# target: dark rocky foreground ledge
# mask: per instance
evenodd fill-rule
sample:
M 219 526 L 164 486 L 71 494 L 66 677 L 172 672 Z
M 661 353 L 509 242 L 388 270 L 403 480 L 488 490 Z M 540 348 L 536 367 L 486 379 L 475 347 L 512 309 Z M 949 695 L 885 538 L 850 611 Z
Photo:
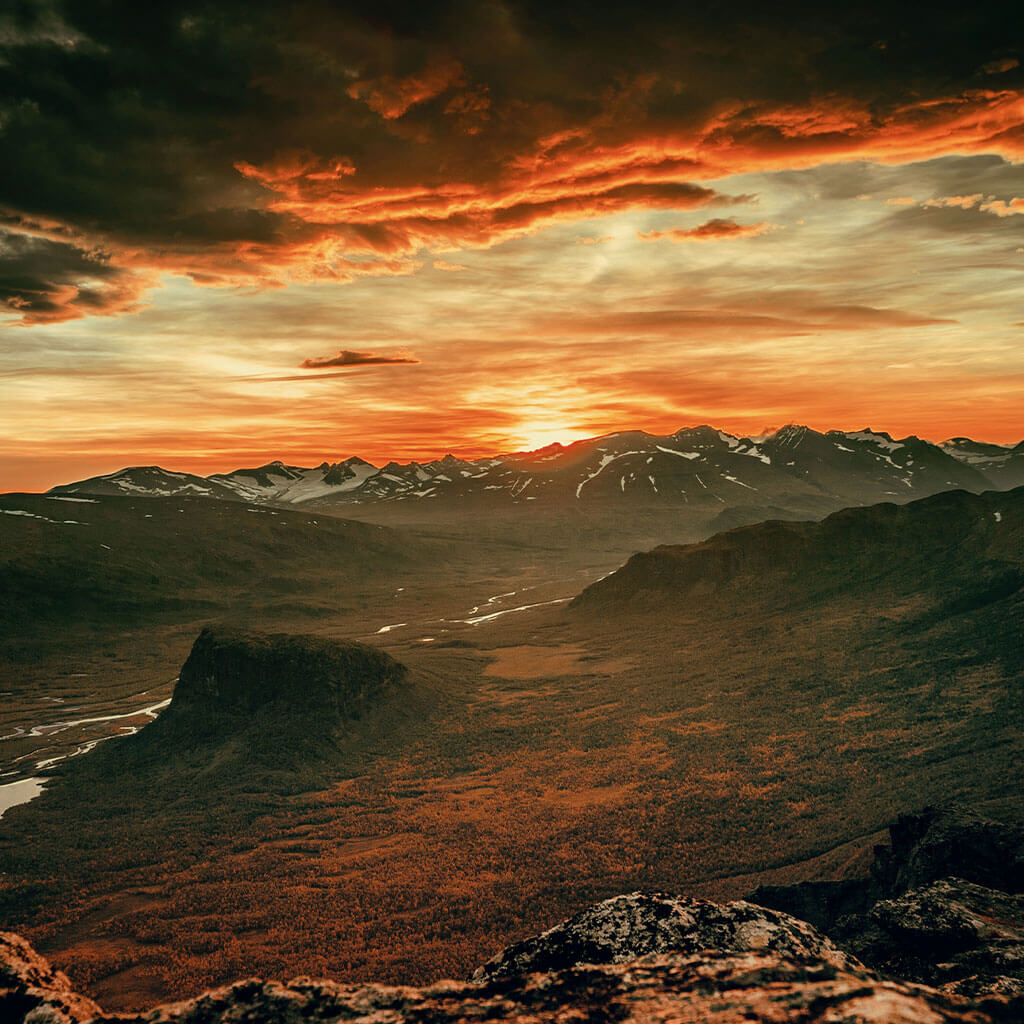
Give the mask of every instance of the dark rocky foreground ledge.
M 140 1014 L 106 1014 L 90 1000 L 75 993 L 64 975 L 55 971 L 18 936 L 0 934 L 0 1019 L 6 1024 L 128 1024 L 290 1024 L 343 1021 L 363 1024 L 453 1024 L 472 1021 L 539 1022 L 702 1022 L 718 1024 L 758 1021 L 776 1024 L 1003 1024 L 1024 1021 L 1024 997 L 1009 995 L 973 999 L 879 978 L 801 921 L 742 902 L 720 904 L 663 895 L 633 894 L 608 900 L 535 939 L 514 946 L 482 968 L 473 982 L 446 981 L 422 988 L 342 984 L 298 978 L 286 984 L 251 979 Z M 577 954 L 597 962 L 568 963 Z M 709 941 L 719 944 L 714 948 L 691 951 Z
M 874 860 L 867 878 L 758 888 L 751 897 L 754 902 L 805 919 L 870 968 L 901 979 L 968 995 L 1007 993 L 1024 996 L 1024 827 L 987 819 L 969 807 L 953 806 L 902 815 L 890 826 L 890 845 L 876 847 Z

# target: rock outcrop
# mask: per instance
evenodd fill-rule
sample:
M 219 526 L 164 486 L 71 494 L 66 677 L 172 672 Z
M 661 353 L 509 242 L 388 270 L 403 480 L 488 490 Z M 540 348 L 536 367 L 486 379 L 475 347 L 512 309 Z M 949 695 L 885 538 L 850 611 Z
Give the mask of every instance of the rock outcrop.
M 172 1024 L 297 1024 L 302 1021 L 347 1022 L 354 1024 L 465 1024 L 470 1021 L 521 1022 L 585 1021 L 608 1024 L 612 1022 L 734 1024 L 753 1020 L 776 1024 L 1006 1024 L 1024 1019 L 1024 998 L 1009 996 L 976 1000 L 883 980 L 857 966 L 840 967 L 809 952 L 795 959 L 769 952 L 664 953 L 610 964 L 578 964 L 547 972 L 526 973 L 468 982 L 445 981 L 423 988 L 342 984 L 298 978 L 286 984 L 249 979 L 184 1002 L 162 1005 L 142 1014 L 107 1014 L 71 991 L 63 975 L 38 966 L 22 976 L 26 945 L 15 936 L 0 941 L 0 958 L 8 958 L 0 975 L 0 1018 L 7 1024 Z
M 877 849 L 873 874 L 881 886 L 892 892 L 899 892 L 926 885 L 943 877 L 956 876 L 984 886 L 1009 892 L 1024 892 L 1024 828 L 1018 825 L 991 820 L 966 807 L 952 806 L 943 808 L 927 808 L 920 813 L 901 815 L 890 827 L 891 846 Z
M 964 994 L 1024 993 L 1024 895 L 1017 895 L 1024 887 L 1024 827 L 988 820 L 966 808 L 929 808 L 919 814 L 902 815 L 890 828 L 891 846 L 878 846 L 868 879 L 759 888 L 750 899 L 782 911 L 804 917 L 871 968 L 899 978 Z
M 21 937 L 11 933 L 0 932 L 0 1020 L 14 1024 L 74 1024 L 102 1015 L 100 1008 L 89 999 L 75 992 L 65 974 L 56 970 Z
M 655 954 L 673 953 L 692 954 L 711 949 L 723 953 L 756 952 L 798 962 L 820 962 L 844 969 L 859 965 L 809 925 L 790 916 L 743 901 L 720 903 L 661 893 L 636 893 L 611 898 L 590 908 L 538 936 L 516 943 L 498 954 L 475 972 L 474 980 L 482 980 L 561 970 L 580 963 L 613 964 Z
M 875 968 L 887 974 L 963 994 L 1004 993 L 1024 993 L 1024 896 L 1008 894 L 955 878 L 946 878 L 921 888 L 913 889 L 896 899 L 876 902 L 866 915 L 843 918 L 835 928 L 837 940 Z

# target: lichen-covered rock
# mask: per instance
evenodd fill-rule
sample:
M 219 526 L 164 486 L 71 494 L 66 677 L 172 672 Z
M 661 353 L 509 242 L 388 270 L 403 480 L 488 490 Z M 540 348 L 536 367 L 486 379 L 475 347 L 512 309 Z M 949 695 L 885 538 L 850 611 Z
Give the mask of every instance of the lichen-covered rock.
M 518 973 L 498 972 L 489 977 L 466 982 L 445 981 L 422 988 L 343 984 L 299 978 L 286 984 L 252 979 L 139 1014 L 108 1014 L 70 990 L 66 977 L 54 971 L 19 937 L 6 935 L 0 945 L 0 1020 L 5 1024 L 251 1024 L 299 1024 L 303 1022 L 366 1024 L 463 1024 L 484 1020 L 511 1024 L 635 1022 L 639 1024 L 737 1024 L 748 1021 L 776 1024 L 1003 1024 L 1024 1020 L 1024 997 L 1013 995 L 977 999 L 878 979 L 804 925 L 746 904 L 717 905 L 665 896 L 639 897 L 635 894 L 599 905 L 562 926 L 564 935 L 585 920 L 601 932 L 600 944 L 586 948 L 616 962 L 562 965 L 556 969 Z M 654 952 L 649 947 L 677 941 L 699 944 L 717 939 L 752 951 L 730 949 Z M 569 944 L 561 944 L 561 956 L 571 956 Z M 687 933 L 684 920 L 694 922 Z
M 760 888 L 750 898 L 779 910 L 804 917 L 871 968 L 907 980 L 972 995 L 1024 992 L 1024 896 L 1012 895 L 1024 889 L 1024 827 L 990 820 L 965 807 L 954 806 L 901 815 L 890 827 L 890 845 L 877 847 L 868 878 Z
M 770 1024 L 1005 1024 L 1022 1019 L 1024 1000 L 1013 997 L 977 1001 L 880 979 L 862 970 L 843 970 L 823 961 L 795 961 L 764 953 L 733 954 L 709 952 L 700 954 L 665 954 L 619 964 L 590 965 L 481 982 L 443 982 L 423 988 L 370 985 L 355 986 L 298 978 L 287 984 L 252 979 L 206 993 L 193 1000 L 161 1006 L 142 1014 L 97 1014 L 93 1024 L 297 1024 L 302 1021 L 345 1022 L 352 1024 L 467 1024 L 476 1021 L 540 1024 L 546 1022 L 726 1024 L 754 1021 Z M 38 1024 L 30 1015 L 6 1013 L 4 1024 Z M 85 1004 L 77 1015 L 49 1019 L 83 1024 L 91 1011 Z
M 720 903 L 667 894 L 637 892 L 608 899 L 541 934 L 508 947 L 477 970 L 473 979 L 504 977 L 539 971 L 556 971 L 579 963 L 609 964 L 667 952 L 694 953 L 709 950 L 731 953 L 748 952 L 771 953 L 791 960 L 823 962 L 842 968 L 861 966 L 806 923 L 784 914 L 743 901 Z
M 18 1024 L 75 1024 L 100 1014 L 100 1008 L 89 999 L 74 992 L 66 975 L 56 970 L 21 937 L 12 933 L 0 932 L 0 1021 Z
M 848 919 L 838 925 L 844 943 L 876 968 L 901 978 L 972 995 L 987 992 L 1024 992 L 1024 896 L 1006 894 L 953 877 L 908 892 L 896 899 L 877 902 L 866 917 Z

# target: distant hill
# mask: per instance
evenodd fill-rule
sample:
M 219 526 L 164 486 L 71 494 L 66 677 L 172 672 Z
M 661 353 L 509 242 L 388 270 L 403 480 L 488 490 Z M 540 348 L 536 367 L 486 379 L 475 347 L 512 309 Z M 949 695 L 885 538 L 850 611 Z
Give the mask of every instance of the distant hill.
M 738 603 L 743 608 L 759 597 L 795 603 L 841 590 L 851 594 L 881 586 L 893 594 L 903 588 L 929 589 L 936 598 L 977 607 L 1024 591 L 1024 487 L 1010 491 L 973 494 L 963 491 L 945 492 L 901 506 L 889 503 L 838 511 L 820 522 L 770 521 L 722 532 L 699 544 L 665 545 L 632 557 L 619 570 L 586 588 L 570 605 L 576 610 L 594 612 L 648 611 L 685 602 Z
M 346 592 L 354 593 L 364 584 L 421 563 L 439 548 L 400 531 L 334 517 L 186 496 L 137 499 L 118 496 L 9 495 L 0 496 L 0 617 L 8 631 L 23 629 L 44 639 L 48 625 L 63 623 L 124 626 L 160 615 L 205 614 L 241 605 L 269 607 L 281 602 L 338 608 Z
M 450 455 L 431 462 L 388 463 L 379 468 L 357 457 L 307 468 L 276 462 L 204 478 L 153 467 L 130 468 L 53 488 L 51 495 L 122 494 L 140 497 L 189 495 L 264 504 L 323 508 L 394 503 L 493 508 L 521 506 L 686 508 L 712 515 L 723 508 L 776 507 L 795 514 L 816 515 L 849 505 L 907 500 L 954 488 L 978 491 L 1024 484 L 1024 443 L 1010 448 L 957 438 L 939 445 L 912 436 L 900 439 L 872 430 L 819 432 L 792 424 L 761 438 L 737 437 L 704 425 L 660 437 L 640 431 L 621 432 L 527 452 L 465 461 Z
M 289 767 L 315 771 L 315 761 L 332 756 L 339 738 L 359 730 L 359 720 L 384 708 L 400 689 L 408 698 L 405 666 L 374 646 L 306 634 L 270 633 L 208 627 L 199 634 L 180 673 L 169 707 L 152 723 L 108 756 L 119 765 L 151 760 L 167 765 L 183 757 L 206 769 L 215 758 L 222 775 L 227 763 L 258 762 L 277 769 Z

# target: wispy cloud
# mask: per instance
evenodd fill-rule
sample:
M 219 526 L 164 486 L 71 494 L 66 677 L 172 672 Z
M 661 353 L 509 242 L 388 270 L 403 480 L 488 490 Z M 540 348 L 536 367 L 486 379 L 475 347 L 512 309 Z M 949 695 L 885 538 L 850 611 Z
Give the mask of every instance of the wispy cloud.
M 754 237 L 775 229 L 776 225 L 766 222 L 751 224 L 741 224 L 732 219 L 715 218 L 693 228 L 658 230 L 637 233 L 638 238 L 645 241 L 660 240 L 668 240 L 674 242 L 700 242 L 730 240 Z

